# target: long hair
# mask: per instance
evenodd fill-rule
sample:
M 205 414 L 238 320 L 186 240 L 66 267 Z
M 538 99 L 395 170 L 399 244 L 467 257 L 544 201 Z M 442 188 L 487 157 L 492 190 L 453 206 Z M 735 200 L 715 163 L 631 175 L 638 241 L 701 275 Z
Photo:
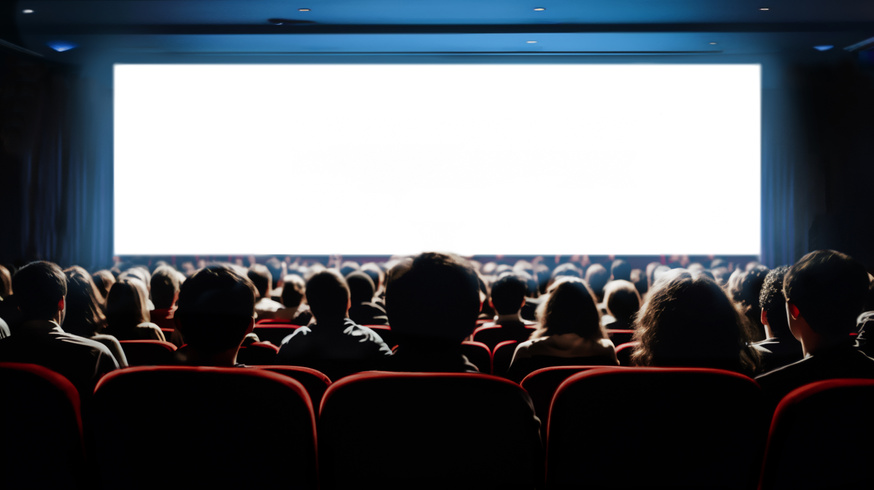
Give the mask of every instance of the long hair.
M 109 292 L 106 303 L 106 311 L 109 333 L 131 329 L 141 323 L 150 321 L 150 316 L 147 308 L 146 287 L 139 279 L 125 278 L 113 284 Z
M 565 276 L 553 283 L 548 292 L 548 298 L 538 307 L 537 314 L 539 325 L 538 329 L 531 335 L 535 338 L 572 333 L 589 340 L 607 338 L 601 326 L 601 317 L 594 294 L 584 280 L 570 276 Z
M 726 369 L 750 375 L 756 371 L 759 363 L 759 356 L 749 344 L 750 339 L 739 312 L 733 302 L 714 280 L 702 274 L 695 276 L 684 270 L 675 270 L 667 273 L 658 280 L 638 315 L 634 340 L 641 342 L 631 356 L 632 364 L 642 366 L 705 367 Z
M 79 266 L 73 266 L 64 270 L 67 280 L 68 289 L 66 299 L 66 312 L 62 328 L 67 332 L 86 337 L 90 337 L 103 331 L 106 327 L 106 318 L 103 308 L 103 298 L 89 273 L 83 268 Z

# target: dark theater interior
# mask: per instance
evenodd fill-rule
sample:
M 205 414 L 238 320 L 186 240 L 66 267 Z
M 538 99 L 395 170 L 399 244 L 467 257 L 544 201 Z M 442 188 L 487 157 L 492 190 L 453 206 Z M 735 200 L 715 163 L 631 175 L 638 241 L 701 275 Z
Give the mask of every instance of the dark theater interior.
M 0 489 L 339 488 L 684 488 L 759 489 L 874 488 L 874 431 L 867 422 L 874 405 L 874 256 L 874 2 L 857 0 L 442 0 L 8 0 L 0 5 L 0 435 Z

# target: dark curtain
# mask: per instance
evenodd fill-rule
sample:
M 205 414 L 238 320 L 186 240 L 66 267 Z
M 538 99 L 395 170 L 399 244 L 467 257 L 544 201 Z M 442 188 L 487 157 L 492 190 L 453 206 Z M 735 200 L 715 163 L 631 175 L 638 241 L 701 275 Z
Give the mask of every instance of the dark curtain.
M 38 259 L 56 262 L 63 266 L 78 264 L 92 270 L 111 265 L 111 167 L 101 163 L 93 137 L 99 120 L 88 118 L 83 110 L 86 99 L 79 96 L 89 90 L 88 83 L 75 68 L 17 55 L 5 55 L 0 68 L 0 99 L 2 103 L 2 120 L 0 124 L 0 142 L 2 146 L 2 183 L 0 187 L 3 195 L 2 260 L 6 263 L 21 263 Z

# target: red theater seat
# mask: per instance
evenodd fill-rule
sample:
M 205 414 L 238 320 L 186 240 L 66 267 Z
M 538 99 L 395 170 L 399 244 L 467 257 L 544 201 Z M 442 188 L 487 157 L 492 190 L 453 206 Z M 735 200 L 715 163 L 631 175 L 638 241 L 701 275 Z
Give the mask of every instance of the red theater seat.
M 520 342 L 513 340 L 499 342 L 494 348 L 492 358 L 493 374 L 500 376 L 506 376 L 514 355 L 516 347 Z
M 170 365 L 174 363 L 174 354 L 177 349 L 175 345 L 167 341 L 149 340 L 123 340 L 118 342 L 120 342 L 129 366 Z
M 237 362 L 246 365 L 266 365 L 273 364 L 280 347 L 268 342 L 254 342 L 248 345 L 240 347 L 237 354 Z
M 49 489 L 86 488 L 83 471 L 85 461 L 84 456 L 79 394 L 71 382 L 61 375 L 44 367 L 31 364 L 0 362 L 0 391 L 2 398 L 0 405 L 0 489 Z
M 631 364 L 630 357 L 635 348 L 639 345 L 639 341 L 633 341 L 617 345 L 615 350 L 620 366 L 630 366 Z
M 548 424 L 549 409 L 554 395 L 560 385 L 569 377 L 577 373 L 602 366 L 553 366 L 539 369 L 529 374 L 522 380 L 520 384 L 530 395 L 537 414 L 541 421 L 542 426 L 545 428 Z M 542 435 L 546 435 L 545 429 Z
M 90 431 L 98 474 L 98 487 L 106 489 L 204 488 L 243 489 L 317 488 L 317 472 L 315 441 L 315 420 L 310 398 L 302 384 L 284 375 L 258 369 L 165 366 L 128 368 L 112 372 L 103 377 L 95 389 L 92 416 L 87 419 L 86 430 Z M 167 413 L 172 414 L 172 425 L 167 424 Z
M 258 322 L 255 326 L 253 331 L 261 341 L 269 342 L 277 346 L 281 346 L 282 340 L 287 336 L 293 333 L 300 326 L 288 323 L 262 323 Z
M 536 329 L 532 327 L 523 328 L 513 331 L 504 328 L 497 325 L 486 325 L 476 328 L 472 336 L 472 340 L 484 343 L 492 350 L 501 342 L 509 340 L 513 340 L 520 342 L 527 340 Z
M 257 368 L 266 370 L 281 374 L 295 379 L 303 385 L 310 397 L 315 412 L 317 413 L 324 393 L 331 384 L 331 380 L 323 373 L 317 370 L 311 368 L 300 366 L 276 365 L 259 365 Z
M 850 488 L 874 488 L 874 444 L 874 429 L 869 420 L 874 411 L 874 379 L 836 379 L 812 383 L 797 389 L 787 395 L 779 404 L 772 419 L 760 490 L 791 489 Z
M 322 400 L 319 423 L 319 451 L 322 487 L 326 489 L 373 488 L 411 489 L 416 488 L 534 488 L 542 479 L 542 455 L 538 426 L 528 396 L 517 384 L 490 375 L 474 374 L 369 372 L 350 376 L 332 384 Z
M 480 373 L 487 374 L 492 374 L 492 359 L 491 352 L 487 346 L 481 342 L 465 341 L 461 345 L 461 353 L 472 363 L 478 368 Z
M 767 417 L 761 389 L 753 379 L 732 372 L 712 369 L 682 368 L 614 368 L 593 369 L 572 375 L 560 385 L 552 401 L 548 422 L 546 482 L 549 488 L 706 488 L 753 489 L 756 485 L 767 432 Z

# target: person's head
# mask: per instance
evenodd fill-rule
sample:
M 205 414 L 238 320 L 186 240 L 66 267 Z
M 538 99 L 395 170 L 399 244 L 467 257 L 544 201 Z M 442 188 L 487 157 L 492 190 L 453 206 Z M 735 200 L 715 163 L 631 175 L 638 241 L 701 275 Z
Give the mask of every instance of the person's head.
M 114 283 L 109 292 L 106 303 L 106 315 L 109 331 L 116 331 L 133 328 L 141 323 L 150 321 L 150 315 L 148 309 L 146 286 L 140 280 L 129 276 Z
M 313 275 L 306 283 L 306 299 L 311 311 L 317 322 L 335 321 L 345 319 L 350 305 L 350 291 L 346 281 L 340 273 L 333 269 L 327 269 Z
M 305 296 L 305 282 L 301 276 L 296 274 L 288 274 L 283 279 L 283 287 L 280 300 L 286 308 L 295 308 L 299 307 Z
M 540 325 L 538 329 L 533 335 L 539 337 L 572 333 L 584 338 L 592 340 L 604 338 L 604 333 L 601 327 L 601 317 L 594 294 L 584 280 L 571 277 L 566 277 L 558 280 L 549 288 L 547 299 L 537 308 L 537 316 Z
M 639 310 L 641 305 L 641 299 L 637 289 L 633 283 L 625 280 L 615 280 L 608 283 L 605 287 L 605 295 L 604 300 L 608 313 L 621 322 L 626 324 L 630 324 Z
M 586 271 L 585 278 L 586 282 L 594 293 L 597 301 L 602 301 L 604 296 L 604 288 L 609 279 L 610 274 L 604 266 L 596 263 L 589 266 Z
M 255 287 L 260 298 L 269 298 L 270 293 L 272 290 L 272 276 L 269 270 L 265 265 L 256 263 L 251 265 L 248 270 L 247 275 L 250 280 Z
M 92 274 L 92 278 L 104 302 L 112 285 L 116 282 L 116 278 L 110 270 L 102 269 L 97 271 Z
M 629 263 L 622 259 L 615 259 L 611 265 L 611 276 L 612 280 L 621 280 L 630 281 L 632 268 Z
M 63 313 L 65 309 L 65 297 L 67 293 L 67 283 L 66 278 L 59 266 L 53 263 L 44 261 L 38 261 L 29 263 L 17 271 L 12 279 L 12 286 L 18 307 L 22 315 L 22 320 L 63 320 Z
M 371 262 L 369 262 L 362 265 L 360 270 L 368 275 L 371 279 L 374 285 L 374 291 L 379 292 L 384 283 L 384 276 L 385 274 L 378 264 Z
M 353 261 L 345 261 L 340 265 L 339 272 L 343 277 L 346 277 L 353 272 L 358 271 L 360 267 L 358 263 Z
M 200 269 L 184 281 L 181 286 L 174 316 L 176 324 L 189 348 L 208 354 L 215 354 L 237 348 L 254 326 L 256 290 L 250 279 L 227 266 L 215 264 Z
M 10 272 L 4 265 L 0 265 L 0 299 L 5 299 L 12 295 L 12 280 Z
M 153 304 L 156 309 L 167 309 L 172 308 L 176 301 L 180 286 L 179 273 L 170 266 L 161 266 L 156 269 L 151 277 L 151 296 Z
M 460 343 L 474 330 L 481 306 L 478 276 L 472 266 L 464 259 L 454 254 L 427 252 L 400 262 L 389 271 L 387 279 L 385 303 L 392 330 L 408 339 L 412 338 Z
M 362 271 L 356 271 L 351 273 L 345 278 L 350 292 L 350 299 L 353 304 L 359 304 L 372 301 L 375 291 L 375 286 L 370 276 Z
M 768 272 L 762 286 L 759 297 L 759 304 L 761 311 L 761 322 L 768 327 L 775 338 L 791 338 L 791 333 L 789 329 L 786 312 L 785 298 L 783 294 L 783 283 L 785 275 L 789 268 L 788 266 L 780 266 Z
M 518 274 L 514 273 L 506 273 L 498 278 L 492 285 L 491 290 L 491 302 L 496 312 L 500 315 L 506 315 L 518 313 L 524 304 L 527 291 L 526 281 Z
M 101 301 L 99 299 L 99 292 L 90 274 L 83 268 L 79 266 L 73 266 L 63 271 L 67 279 L 66 314 L 62 328 L 67 332 L 87 337 L 100 333 L 106 326 L 106 319 Z
M 833 250 L 820 250 L 809 253 L 803 257 L 788 270 L 784 278 L 783 289 L 787 304 L 790 326 L 797 338 L 792 321 L 801 318 L 818 335 L 829 338 L 844 338 L 856 330 L 856 318 L 862 312 L 866 298 L 869 282 L 868 275 L 864 266 L 849 256 Z
M 677 269 L 667 273 L 657 281 L 637 317 L 634 338 L 640 343 L 632 355 L 632 363 L 643 366 L 708 367 L 725 369 L 752 374 L 758 366 L 758 356 L 748 344 L 749 338 L 739 311 L 724 291 L 711 279 L 704 275 L 692 276 L 687 270 Z

